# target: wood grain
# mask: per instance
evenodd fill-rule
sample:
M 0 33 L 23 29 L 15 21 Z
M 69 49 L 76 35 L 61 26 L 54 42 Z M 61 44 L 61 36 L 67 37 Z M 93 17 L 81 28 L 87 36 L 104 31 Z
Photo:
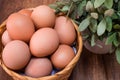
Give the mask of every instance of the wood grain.
M 95 54 L 91 53 L 84 48 L 83 52 L 80 59 L 78 63 L 73 71 L 72 75 L 71 76 L 72 79 L 70 80 L 108 80 L 106 78 L 106 74 L 102 58 L 102 55 L 99 55 L 99 56 Z
M 81 56 L 79 61 L 73 71 L 69 79 L 70 80 L 120 80 L 120 65 L 116 62 L 115 55 L 113 54 L 100 55 L 94 54 L 90 52 L 84 48 Z M 35 7 L 41 4 L 48 4 L 53 2 L 56 0 L 0 0 L 0 23 L 2 23 L 10 14 L 19 10 L 23 8 L 34 7 Z M 12 80 L 12 78 L 8 75 L 6 74 L 4 70 L 0 67 L 0 80 Z
M 115 58 L 115 54 L 114 53 L 110 54 L 102 55 L 98 55 L 90 52 L 84 48 L 83 52 L 80 59 L 78 63 L 73 71 L 73 72 L 70 77 L 70 80 L 120 80 L 120 64 L 118 64 Z
M 24 8 L 36 7 L 37 6 L 43 4 L 49 4 L 54 2 L 56 0 L 0 0 L 0 5 L 1 3 L 0 8 L 0 23 L 5 20 L 8 16 L 9 15 L 12 13 Z

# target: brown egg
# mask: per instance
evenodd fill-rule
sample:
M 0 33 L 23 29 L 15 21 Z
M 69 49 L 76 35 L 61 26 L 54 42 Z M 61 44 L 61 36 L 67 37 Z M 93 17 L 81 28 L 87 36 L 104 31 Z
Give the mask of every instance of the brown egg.
M 9 68 L 13 70 L 17 70 L 21 69 L 25 67 L 29 61 L 31 56 L 30 51 L 28 45 L 24 42 L 19 40 L 15 40 L 10 42 L 5 46 L 5 48 L 3 50 L 2 57 L 4 64 Z
M 25 70 L 25 74 L 28 76 L 37 78 L 40 77 L 47 76 L 51 73 L 52 69 L 52 65 L 50 60 L 47 58 L 32 58 L 27 66 Z
M 35 31 L 33 23 L 31 19 L 30 18 L 30 17 L 23 15 L 19 13 L 14 13 L 9 16 L 6 24 L 7 30 L 9 34 L 12 39 L 22 40 L 28 42 Z
M 11 41 L 12 41 L 12 40 L 9 35 L 7 30 L 3 32 L 5 33 L 2 34 L 2 43 L 4 46 Z
M 31 17 L 32 10 L 23 9 L 21 10 L 17 13 L 23 14 L 23 15 Z
M 51 60 L 55 68 L 59 69 L 63 69 L 64 67 L 70 63 L 70 62 L 75 56 L 74 50 L 69 46 L 67 45 L 61 44 L 58 48 L 55 53 L 53 53 L 52 57 L 51 55 Z
M 74 26 L 70 20 L 70 19 L 65 18 L 67 17 L 61 16 L 57 18 L 56 21 L 55 26 L 55 30 L 56 30 L 58 34 L 60 39 L 60 43 L 71 45 L 75 40 L 76 38 L 76 33 L 74 27 Z
M 42 5 L 40 6 L 39 6 L 35 8 L 34 9 L 31 15 L 31 17 L 36 25 L 37 28 L 46 27 L 53 27 L 55 23 L 55 17 L 56 19 L 54 11 L 49 7 L 46 5 Z
M 30 41 L 30 49 L 33 55 L 37 57 L 42 57 L 50 55 L 58 48 L 59 43 L 59 39 L 57 33 L 54 29 L 50 28 L 43 28 L 41 29 L 40 29 L 34 33 Z

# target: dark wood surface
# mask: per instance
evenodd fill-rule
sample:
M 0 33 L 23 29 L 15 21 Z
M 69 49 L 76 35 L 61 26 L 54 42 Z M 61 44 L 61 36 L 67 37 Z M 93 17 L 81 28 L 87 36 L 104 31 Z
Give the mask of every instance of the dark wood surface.
M 99 55 L 91 53 L 84 48 L 81 56 L 79 61 L 73 71 L 69 79 L 70 80 L 120 80 L 120 66 L 116 61 L 114 53 L 113 54 Z M 48 4 L 53 2 L 56 0 L 0 0 L 0 25 L 9 15 L 10 14 L 19 10 L 23 8 L 33 7 L 37 6 L 41 4 Z M 8 75 L 7 75 L 5 71 L 0 67 L 0 80 L 12 80 L 12 78 Z

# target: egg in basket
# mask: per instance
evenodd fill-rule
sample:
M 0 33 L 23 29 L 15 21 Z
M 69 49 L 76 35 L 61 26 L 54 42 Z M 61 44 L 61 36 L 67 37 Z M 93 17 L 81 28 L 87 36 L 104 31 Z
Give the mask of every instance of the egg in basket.
M 82 39 L 80 34 L 78 30 L 78 26 L 70 19 L 64 16 L 56 16 L 54 10 L 49 7 L 46 5 L 41 5 L 37 7 L 32 9 L 23 9 L 15 13 L 13 13 L 0 25 L 1 47 L 0 47 L 2 51 L 1 50 L 0 59 L 2 68 L 15 80 L 67 80 L 76 64 L 80 57 L 82 49 Z

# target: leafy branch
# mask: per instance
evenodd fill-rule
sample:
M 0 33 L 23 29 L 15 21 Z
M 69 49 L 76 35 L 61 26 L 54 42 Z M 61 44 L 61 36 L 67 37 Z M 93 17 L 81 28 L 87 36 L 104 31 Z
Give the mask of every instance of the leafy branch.
M 56 10 L 56 14 L 65 15 L 66 15 L 71 18 L 78 24 L 80 32 L 88 31 L 88 33 L 82 35 L 86 40 L 90 40 L 91 47 L 92 45 L 93 47 L 96 43 L 96 41 L 97 39 L 102 40 L 105 38 L 107 38 L 106 42 L 106 46 L 108 44 L 112 44 L 113 48 L 115 48 L 116 58 L 119 64 L 120 62 L 120 1 L 118 0 L 62 0 L 58 1 L 55 1 L 57 2 L 49 6 Z

